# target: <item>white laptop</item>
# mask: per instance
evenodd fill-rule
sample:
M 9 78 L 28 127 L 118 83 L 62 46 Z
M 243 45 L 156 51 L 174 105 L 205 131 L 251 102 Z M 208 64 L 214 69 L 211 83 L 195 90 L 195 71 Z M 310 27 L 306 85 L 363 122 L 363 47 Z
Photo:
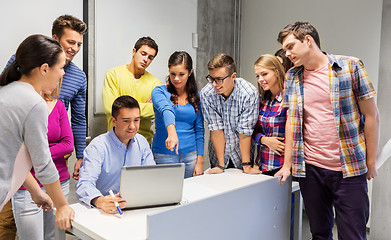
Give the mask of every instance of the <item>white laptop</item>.
M 183 186 L 185 167 L 184 163 L 177 163 L 173 164 L 166 164 L 142 166 L 125 166 L 121 168 L 120 189 L 121 198 L 126 201 L 126 209 L 130 209 L 178 204 L 182 199 Z

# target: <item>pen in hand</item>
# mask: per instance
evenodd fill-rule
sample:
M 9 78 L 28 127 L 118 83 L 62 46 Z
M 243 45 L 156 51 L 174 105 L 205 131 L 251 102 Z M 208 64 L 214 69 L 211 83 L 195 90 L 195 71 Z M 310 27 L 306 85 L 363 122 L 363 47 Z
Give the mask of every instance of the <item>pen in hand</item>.
M 124 214 L 123 213 L 122 210 L 119 205 L 117 201 L 114 201 L 114 203 L 120 215 Z M 115 196 L 112 190 L 109 190 L 109 194 L 114 198 Z

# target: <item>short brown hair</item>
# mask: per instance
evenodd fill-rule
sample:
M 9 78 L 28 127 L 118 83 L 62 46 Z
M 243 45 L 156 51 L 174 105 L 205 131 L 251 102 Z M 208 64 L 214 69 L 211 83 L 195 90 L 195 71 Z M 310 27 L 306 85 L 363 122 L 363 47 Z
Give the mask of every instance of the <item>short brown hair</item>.
M 211 70 L 224 67 L 228 70 L 229 74 L 234 74 L 232 73 L 236 72 L 236 64 L 232 57 L 226 54 L 222 53 L 218 54 L 211 59 L 208 64 L 208 70 Z
M 59 39 L 62 36 L 65 28 L 69 28 L 83 35 L 87 32 L 87 26 L 84 22 L 77 18 L 71 15 L 61 15 L 53 22 L 52 29 L 52 35 L 56 35 Z
M 288 25 L 279 33 L 277 41 L 282 44 L 283 40 L 290 34 L 293 34 L 296 38 L 302 42 L 304 39 L 306 35 L 310 35 L 314 40 L 320 50 L 321 48 L 319 35 L 316 29 L 308 22 L 301 22 L 299 21 Z
M 136 51 L 137 52 L 141 47 L 141 46 L 145 45 L 155 50 L 156 51 L 155 56 L 155 58 L 158 52 L 158 46 L 154 40 L 151 37 L 147 36 L 146 37 L 142 37 L 138 39 L 134 46 L 134 48 Z
M 112 117 L 117 118 L 120 112 L 120 109 L 124 108 L 128 108 L 131 109 L 136 108 L 140 110 L 139 104 L 136 99 L 128 95 L 124 95 L 119 97 L 113 102 L 112 107 Z

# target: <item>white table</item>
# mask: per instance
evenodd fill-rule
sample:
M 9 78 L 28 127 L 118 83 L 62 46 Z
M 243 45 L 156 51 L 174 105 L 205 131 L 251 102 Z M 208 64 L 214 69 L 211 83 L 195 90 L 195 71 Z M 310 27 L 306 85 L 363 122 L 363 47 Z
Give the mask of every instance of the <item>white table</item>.
M 83 239 L 207 239 L 260 239 L 261 235 L 263 239 L 289 239 L 290 221 L 290 203 L 292 189 L 290 184 L 280 185 L 279 179 L 263 175 L 248 175 L 237 169 L 227 169 L 224 173 L 213 175 L 206 174 L 201 176 L 185 179 L 184 186 L 184 204 L 173 206 L 124 211 L 123 216 L 107 214 L 98 209 L 92 209 L 80 203 L 70 205 L 75 211 L 76 215 L 71 232 Z M 65 239 L 65 231 L 57 231 L 57 239 Z

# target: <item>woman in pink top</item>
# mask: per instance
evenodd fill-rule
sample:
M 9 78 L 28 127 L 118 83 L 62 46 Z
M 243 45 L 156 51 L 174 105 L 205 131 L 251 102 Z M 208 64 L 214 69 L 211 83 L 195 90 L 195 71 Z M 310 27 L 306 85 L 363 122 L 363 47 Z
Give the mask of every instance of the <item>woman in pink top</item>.
M 56 99 L 58 97 L 60 90 L 60 83 L 58 88 L 51 93 L 50 92 L 42 93 L 41 94 L 47 103 L 49 112 L 48 121 L 48 133 L 47 133 L 50 151 L 54 163 L 58 171 L 62 190 L 66 198 L 68 198 L 69 190 L 70 175 L 68 171 L 67 161 L 64 156 L 71 154 L 74 148 L 74 143 L 73 136 L 64 104 L 60 101 Z M 27 239 L 54 239 L 55 221 L 55 217 L 52 211 L 44 211 L 35 204 L 32 201 L 30 193 L 22 186 L 12 198 L 12 202 L 15 220 L 17 228 L 17 233 L 20 240 Z M 36 179 L 42 189 L 43 189 L 42 184 Z M 31 172 L 35 178 L 34 170 L 33 168 Z

